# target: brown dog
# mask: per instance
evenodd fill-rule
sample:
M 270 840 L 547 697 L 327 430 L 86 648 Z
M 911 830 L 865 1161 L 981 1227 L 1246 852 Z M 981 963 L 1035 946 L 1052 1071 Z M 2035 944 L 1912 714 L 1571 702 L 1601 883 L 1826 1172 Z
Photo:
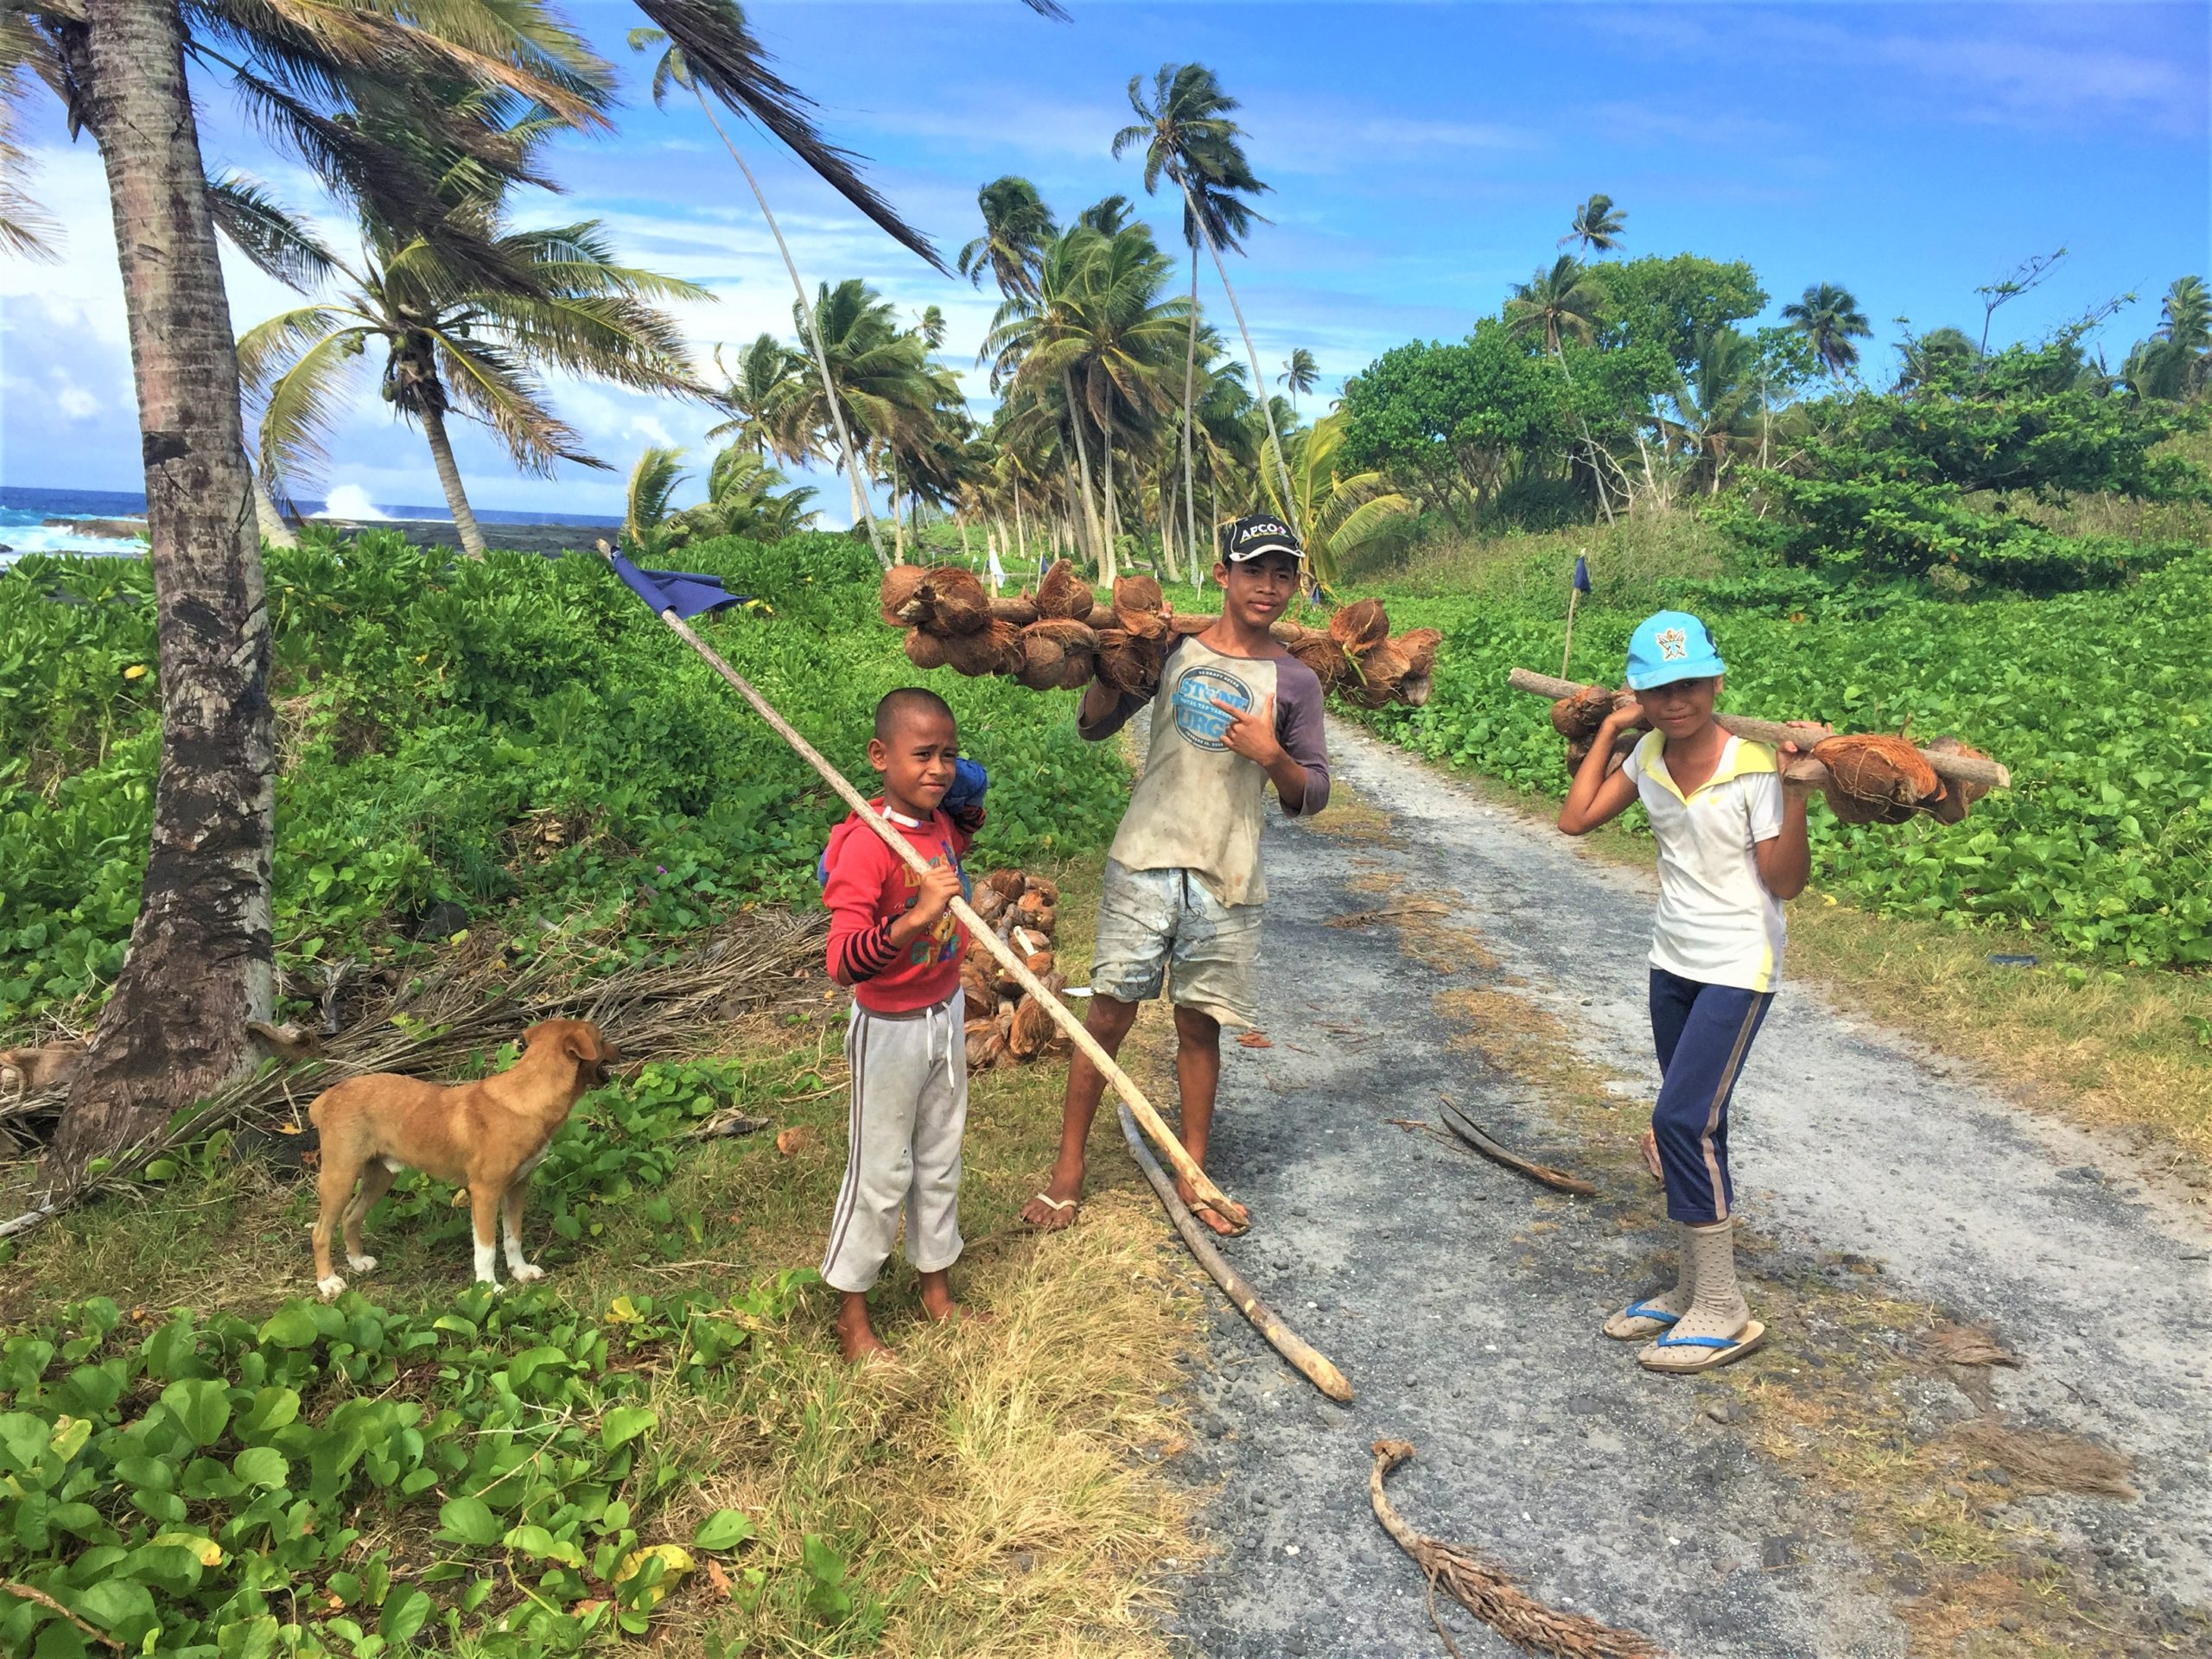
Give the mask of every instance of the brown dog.
M 530 1176 L 579 1097 L 603 1081 L 618 1052 L 591 1021 L 553 1019 L 533 1025 L 523 1033 L 524 1054 L 511 1071 L 474 1083 L 448 1088 L 397 1074 L 368 1074 L 339 1084 L 311 1102 L 308 1114 L 321 1134 L 320 1213 L 312 1232 L 317 1290 L 327 1300 L 343 1291 L 346 1281 L 334 1271 L 330 1246 L 340 1219 L 348 1268 L 357 1274 L 373 1270 L 377 1258 L 362 1254 L 362 1224 L 404 1167 L 467 1186 L 474 1218 L 475 1279 L 497 1287 L 495 1225 L 502 1217 L 511 1280 L 520 1284 L 543 1277 L 543 1270 L 524 1259 L 519 1229 Z
M 89 1046 L 80 1039 L 42 1046 L 0 1049 L 0 1094 L 29 1094 L 67 1084 L 89 1058 Z

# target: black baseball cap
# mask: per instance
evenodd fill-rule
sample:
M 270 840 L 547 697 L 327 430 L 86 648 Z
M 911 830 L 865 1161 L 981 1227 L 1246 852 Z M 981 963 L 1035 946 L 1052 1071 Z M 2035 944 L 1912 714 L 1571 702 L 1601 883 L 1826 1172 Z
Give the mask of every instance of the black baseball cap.
M 1306 556 L 1300 541 L 1283 520 L 1272 515 L 1251 515 L 1237 519 L 1229 527 L 1224 556 L 1230 563 L 1244 563 L 1269 553 L 1281 552 L 1300 561 Z

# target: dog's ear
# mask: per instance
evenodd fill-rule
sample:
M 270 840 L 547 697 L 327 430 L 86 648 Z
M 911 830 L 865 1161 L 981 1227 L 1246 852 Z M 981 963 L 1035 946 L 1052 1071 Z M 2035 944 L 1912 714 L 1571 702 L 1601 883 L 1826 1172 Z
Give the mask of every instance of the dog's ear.
M 597 1060 L 596 1045 L 588 1027 L 576 1026 L 563 1033 L 561 1040 L 562 1053 L 581 1064 L 590 1065 Z

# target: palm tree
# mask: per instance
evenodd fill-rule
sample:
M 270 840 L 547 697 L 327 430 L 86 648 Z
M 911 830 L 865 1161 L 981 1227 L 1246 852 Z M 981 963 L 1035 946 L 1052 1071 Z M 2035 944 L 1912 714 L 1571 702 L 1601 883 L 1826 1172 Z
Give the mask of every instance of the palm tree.
M 374 344 L 381 354 L 382 393 L 397 414 L 422 426 L 464 550 L 480 557 L 486 544 L 464 492 L 446 423 L 452 411 L 476 419 L 496 434 L 518 467 L 549 476 L 561 459 L 603 468 L 553 412 L 536 374 L 541 365 L 642 391 L 702 397 L 677 324 L 653 302 L 712 297 L 697 286 L 618 264 L 597 220 L 546 230 L 505 230 L 496 200 L 466 202 L 455 211 L 480 219 L 484 240 L 514 277 L 512 287 L 480 288 L 448 268 L 423 238 L 397 238 L 385 226 L 365 224 L 360 270 L 339 265 L 351 288 L 337 300 L 285 311 L 251 329 L 239 342 L 239 361 L 249 391 L 260 399 L 262 472 L 271 480 L 302 480 L 320 465 L 322 435 L 340 412 L 355 363 Z
M 623 532 L 625 545 L 640 555 L 657 556 L 718 537 L 741 536 L 767 542 L 780 540 L 805 528 L 817 515 L 806 505 L 816 493 L 810 487 L 789 488 L 785 476 L 741 443 L 724 448 L 712 462 L 707 482 L 708 499 L 691 507 L 671 511 L 674 493 L 684 475 L 679 471 L 684 450 L 649 447 L 632 470 Z
M 1416 502 L 1392 490 L 1385 475 L 1375 471 L 1346 474 L 1338 472 L 1337 459 L 1344 441 L 1346 417 L 1340 413 L 1323 417 L 1304 434 L 1290 469 L 1295 518 L 1305 526 L 1304 542 L 1315 578 L 1325 586 L 1334 586 L 1351 554 L 1388 531 L 1393 523 L 1417 512 Z M 1269 495 L 1279 510 L 1286 505 L 1269 483 Z
M 2212 294 L 2209 294 L 2202 277 L 2187 275 L 2173 282 L 2162 302 L 2162 337 L 2186 351 L 2201 352 L 2212 347 Z
M 1619 245 L 1625 214 L 1616 210 L 1611 197 L 1603 194 L 1593 194 L 1575 209 L 1568 232 L 1557 240 L 1560 247 L 1573 240 L 1579 243 L 1582 254 L 1586 257 L 1593 249 L 1601 253 L 1613 251 Z
M 928 350 L 934 351 L 941 347 L 947 333 L 947 322 L 941 308 L 932 303 L 925 306 L 918 315 L 917 331 L 925 342 Z
M 959 271 L 978 287 L 987 269 L 1003 296 L 1033 292 L 1043 247 L 1059 233 L 1052 214 L 1033 182 L 1018 175 L 1006 175 L 982 186 L 977 194 L 984 227 L 983 234 L 963 245 L 957 259 Z
M 1688 375 L 1678 374 L 1673 394 L 1674 420 L 1662 423 L 1706 470 L 1709 493 L 1717 493 L 1732 454 L 1748 433 L 1748 417 L 1757 404 L 1758 386 L 1757 344 L 1734 329 L 1725 326 L 1706 331 L 1696 340 L 1696 354 Z
M 2139 397 L 2178 400 L 2202 393 L 2212 375 L 2212 300 L 2201 279 L 2191 275 L 2173 282 L 2162 302 L 2162 324 L 2153 337 L 2135 346 L 2123 367 L 2120 378 Z
M 1573 255 L 1560 255 L 1548 272 L 1539 268 L 1528 283 L 1516 284 L 1503 308 L 1503 319 L 1514 334 L 1540 332 L 1546 350 L 1555 357 L 1561 356 L 1561 340 L 1569 335 L 1586 344 L 1593 340 L 1603 296 L 1592 272 Z
M 1143 188 L 1153 194 L 1163 175 L 1177 186 L 1185 201 L 1184 234 L 1191 251 L 1192 277 L 1182 411 L 1185 519 L 1191 531 L 1192 560 L 1198 557 L 1192 431 L 1198 320 L 1197 253 L 1202 242 L 1211 254 L 1244 341 L 1255 385 L 1263 373 L 1224 266 L 1220 249 L 1237 251 L 1259 216 L 1246 200 L 1269 189 L 1253 175 L 1242 145 L 1244 133 L 1229 116 L 1240 105 L 1223 90 L 1212 72 L 1201 64 L 1163 65 L 1154 76 L 1151 102 L 1143 96 L 1141 76 L 1132 77 L 1126 92 L 1139 122 L 1116 133 L 1111 151 L 1116 158 L 1137 145 L 1144 146 Z M 1279 439 L 1276 459 L 1281 467 Z
M 1979 358 L 1974 340 L 1956 327 L 1942 326 L 1916 336 L 1908 333 L 1900 348 L 1902 359 L 1897 390 L 1904 392 L 1927 385 L 1951 368 L 1973 365 Z
M 509 90 L 583 124 L 607 94 L 595 58 L 531 3 L 509 4 L 495 27 L 472 0 L 407 10 L 371 3 L 340 10 L 308 0 L 289 9 L 195 4 L 188 22 L 177 0 L 71 0 L 46 9 L 10 8 L 10 41 L 63 101 L 72 129 L 90 130 L 100 151 L 113 218 L 143 442 L 163 711 L 149 857 L 129 950 L 52 1145 L 56 1175 L 71 1179 L 99 1153 L 124 1158 L 181 1108 L 228 1080 L 249 1058 L 248 1021 L 270 1018 L 275 989 L 270 887 L 274 779 L 268 613 L 246 455 L 238 370 L 186 60 L 229 75 L 262 124 L 350 195 L 405 197 L 424 177 L 414 156 L 366 164 L 374 149 L 342 118 L 418 76 Z M 464 53 L 430 24 L 473 36 Z
M 1824 283 L 1806 288 L 1801 300 L 1782 308 L 1782 319 L 1808 336 L 1817 356 L 1833 376 L 1840 379 L 1856 367 L 1859 354 L 1853 340 L 1871 336 L 1872 329 L 1854 297 L 1845 288 Z
M 1293 411 L 1295 415 L 1295 398 L 1304 393 L 1310 392 L 1319 382 L 1318 365 L 1312 353 L 1305 347 L 1296 348 L 1284 364 L 1284 372 L 1277 377 L 1277 384 L 1285 385 L 1291 394 Z
M 774 423 L 775 411 L 788 402 L 788 384 L 804 368 L 804 358 L 765 331 L 739 353 L 734 372 L 723 362 L 720 345 L 715 350 L 715 360 L 726 382 L 719 400 L 734 412 L 734 418 L 709 430 L 709 438 L 735 435 L 765 460 L 772 447 L 784 454 Z

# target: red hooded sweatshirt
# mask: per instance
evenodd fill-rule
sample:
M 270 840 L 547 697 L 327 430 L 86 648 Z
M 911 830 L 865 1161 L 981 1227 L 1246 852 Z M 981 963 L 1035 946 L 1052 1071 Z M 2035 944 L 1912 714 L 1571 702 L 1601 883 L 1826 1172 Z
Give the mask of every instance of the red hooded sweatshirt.
M 949 998 L 957 988 L 960 968 L 969 944 L 967 931 L 948 911 L 934 929 L 897 951 L 887 938 L 891 923 L 916 904 L 920 879 L 854 813 L 833 830 L 824 858 L 823 902 L 832 916 L 825 962 L 831 976 L 852 984 L 860 1007 L 877 1013 L 899 1014 L 929 1007 Z M 890 811 L 880 798 L 870 807 L 900 830 L 929 864 L 958 863 L 983 821 L 979 806 L 954 817 L 941 810 L 919 822 Z M 971 886 L 963 871 L 960 887 L 963 899 L 971 895 Z

